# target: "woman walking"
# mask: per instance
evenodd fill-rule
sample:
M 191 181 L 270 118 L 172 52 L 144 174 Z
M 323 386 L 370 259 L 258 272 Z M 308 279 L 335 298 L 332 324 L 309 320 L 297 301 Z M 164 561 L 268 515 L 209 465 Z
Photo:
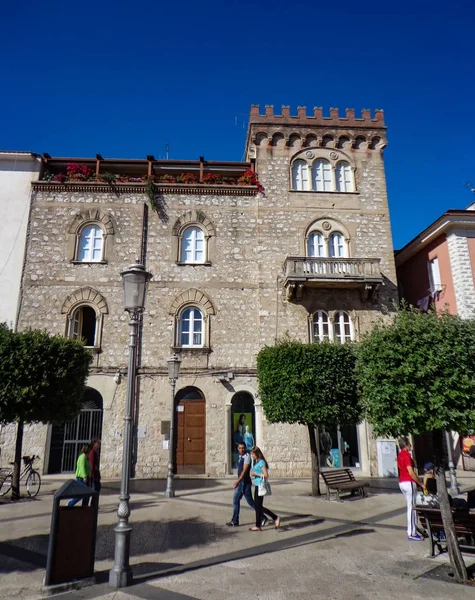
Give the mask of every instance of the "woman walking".
M 254 527 L 250 528 L 250 531 L 262 531 L 261 526 L 264 514 L 274 520 L 274 525 L 277 530 L 280 526 L 280 517 L 270 510 L 263 507 L 264 496 L 259 496 L 258 492 L 259 486 L 262 480 L 268 479 L 269 475 L 268 464 L 264 456 L 259 448 L 256 445 L 251 452 L 251 456 L 253 460 L 253 466 L 250 474 L 253 479 L 254 487 L 254 498 L 256 518 L 256 523 Z
M 88 457 L 88 454 L 90 450 L 90 446 L 89 444 L 82 447 L 81 452 L 77 460 L 76 471 L 75 475 L 76 477 L 76 481 L 87 486 L 89 481 L 90 475 L 90 465 Z M 70 508 L 79 502 L 80 498 L 72 498 L 68 504 Z M 85 497 L 82 501 L 82 506 L 88 506 L 89 498 Z

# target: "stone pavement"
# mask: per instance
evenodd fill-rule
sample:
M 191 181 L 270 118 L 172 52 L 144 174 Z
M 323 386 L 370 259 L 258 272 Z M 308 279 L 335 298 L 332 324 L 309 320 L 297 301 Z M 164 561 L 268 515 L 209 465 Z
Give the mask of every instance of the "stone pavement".
M 282 528 L 277 531 L 269 525 L 263 532 L 253 533 L 248 530 L 253 520 L 253 512 L 242 502 L 241 528 L 229 528 L 224 525 L 232 513 L 232 479 L 181 479 L 176 481 L 177 496 L 170 500 L 164 499 L 164 481 L 132 481 L 132 524 L 131 563 L 134 568 L 134 586 L 117 592 L 108 587 L 108 571 L 112 565 L 118 482 L 106 482 L 101 497 L 96 557 L 97 586 L 59 595 L 64 600 L 97 598 L 120 600 L 143 598 L 154 600 L 224 600 L 230 595 L 254 596 L 264 600 L 323 598 L 331 600 L 391 598 L 401 595 L 405 598 L 460 599 L 475 598 L 475 589 L 423 576 L 447 560 L 446 556 L 428 559 L 428 543 L 407 542 L 405 531 L 405 504 L 394 480 L 373 480 L 369 498 L 355 498 L 339 503 L 309 497 L 309 480 L 273 479 L 273 495 L 265 502 L 282 517 Z M 46 476 L 44 488 L 36 500 L 0 504 L 0 599 L 40 599 L 46 559 L 53 493 L 65 479 Z M 475 485 L 474 475 L 460 473 L 461 483 L 468 487 Z M 467 565 L 472 563 L 471 557 L 466 556 Z

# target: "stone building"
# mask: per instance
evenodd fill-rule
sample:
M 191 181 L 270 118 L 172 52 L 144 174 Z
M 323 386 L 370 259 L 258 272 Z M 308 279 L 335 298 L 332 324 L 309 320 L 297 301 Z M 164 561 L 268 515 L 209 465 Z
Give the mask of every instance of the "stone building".
M 158 477 L 166 475 L 168 426 L 171 412 L 170 386 L 167 374 L 167 358 L 176 350 L 182 361 L 175 402 L 177 429 L 176 472 L 223 476 L 232 472 L 236 440 L 258 443 L 268 456 L 274 476 L 305 476 L 311 472 L 306 428 L 268 424 L 261 409 L 256 374 L 256 353 L 285 334 L 304 341 L 329 339 L 338 344 L 361 336 L 397 295 L 383 159 L 386 135 L 382 111 L 364 111 L 360 119 L 349 109 L 342 118 L 334 108 L 326 118 L 318 108 L 309 117 L 303 107 L 293 117 L 286 106 L 278 116 L 267 106 L 264 115 L 252 106 L 246 144 L 246 162 L 159 161 L 148 155 L 147 160 L 75 159 L 45 157 L 40 181 L 33 182 L 19 327 L 39 327 L 55 333 L 84 338 L 94 355 L 84 409 L 78 419 L 64 427 L 30 426 L 25 439 L 25 450 L 44 457 L 44 472 L 71 471 L 80 443 L 99 433 L 102 438 L 102 469 L 105 477 L 117 477 L 120 471 L 127 357 L 128 321 L 123 309 L 120 271 L 140 257 L 152 275 L 141 325 L 135 418 L 134 474 L 138 477 Z M 322 434 L 324 462 L 369 471 L 376 469 L 376 446 L 365 423 Z M 12 446 L 13 430 L 8 430 L 1 441 L 6 453 Z

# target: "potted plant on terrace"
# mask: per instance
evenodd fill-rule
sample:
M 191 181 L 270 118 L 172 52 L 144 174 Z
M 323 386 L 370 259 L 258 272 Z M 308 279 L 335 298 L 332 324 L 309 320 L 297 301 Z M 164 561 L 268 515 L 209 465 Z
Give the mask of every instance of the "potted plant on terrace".
M 195 174 L 191 173 L 182 173 L 178 175 L 176 179 L 178 183 L 194 184 L 198 183 L 198 178 Z
M 104 182 L 110 185 L 114 184 L 117 181 L 118 177 L 116 174 L 108 172 L 104 172 L 106 173 L 99 174 L 99 179 Z
M 238 185 L 257 186 L 259 192 L 263 192 L 263 187 L 260 183 L 255 172 L 251 169 L 247 169 L 243 174 L 238 180 Z
M 221 184 L 223 181 L 222 177 L 219 175 L 211 173 L 207 173 L 203 175 L 203 183 L 206 184 Z
M 160 177 L 160 181 L 164 183 L 174 183 L 177 181 L 177 177 L 175 175 L 165 174 Z
M 67 176 L 70 181 L 85 181 L 90 178 L 94 171 L 86 165 L 80 165 L 76 163 L 68 163 L 66 171 Z

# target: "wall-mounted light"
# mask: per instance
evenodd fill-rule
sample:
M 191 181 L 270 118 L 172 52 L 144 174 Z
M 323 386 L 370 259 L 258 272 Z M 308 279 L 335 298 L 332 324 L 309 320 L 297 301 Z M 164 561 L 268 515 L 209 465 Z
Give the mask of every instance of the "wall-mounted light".
M 115 374 L 114 378 L 114 382 L 118 385 L 121 383 L 122 379 L 122 375 L 120 371 L 120 370 Z

